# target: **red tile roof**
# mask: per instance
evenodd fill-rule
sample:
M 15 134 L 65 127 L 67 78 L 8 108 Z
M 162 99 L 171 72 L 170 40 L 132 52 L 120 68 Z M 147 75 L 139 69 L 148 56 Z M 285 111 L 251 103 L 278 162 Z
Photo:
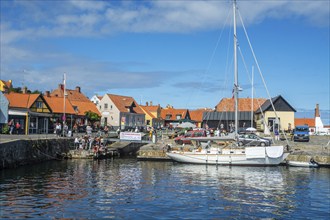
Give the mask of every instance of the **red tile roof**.
M 59 114 L 63 114 L 64 110 L 64 100 L 62 96 L 62 98 L 53 96 L 54 97 L 48 96 L 44 96 L 45 101 L 47 102 L 51 109 L 53 113 Z M 65 110 L 66 114 L 71 114 L 75 115 L 76 113 L 73 107 L 68 99 L 66 99 L 66 106 Z
M 80 91 L 80 87 L 76 87 L 76 90 L 66 89 L 67 98 L 71 101 L 89 101 L 89 99 Z M 63 89 L 64 87 L 61 83 L 58 88 L 54 90 L 50 93 L 51 96 L 62 97 L 63 97 L 64 89 Z
M 221 112 L 231 112 L 235 111 L 234 108 L 234 99 L 230 98 L 224 98 L 217 104 L 216 109 L 216 111 Z M 251 111 L 252 101 L 252 99 L 250 98 L 239 98 L 238 101 L 238 107 L 239 105 L 238 111 Z M 260 98 L 254 98 L 253 101 L 253 111 L 255 111 L 268 99 Z
M 127 109 L 130 107 L 132 107 L 134 112 L 138 114 L 144 114 L 143 110 L 140 107 L 134 99 L 134 98 L 127 96 L 123 96 L 111 94 L 107 94 L 110 99 L 111 99 L 114 104 L 119 110 L 121 112 L 127 112 Z
M 90 111 L 95 113 L 101 116 L 101 115 L 95 104 L 89 100 L 87 101 L 70 101 L 72 105 L 77 107 L 77 114 L 83 116 L 86 114 L 84 113 Z
M 150 112 L 148 108 L 145 108 L 149 106 L 140 106 L 140 107 L 145 113 L 146 114 L 150 116 L 148 117 L 155 118 L 157 117 L 151 112 Z
M 214 110 L 211 109 L 199 109 L 195 110 L 189 110 L 189 112 L 191 120 L 198 122 L 202 122 L 203 120 L 203 113 L 206 112 L 210 112 Z
M 149 105 L 140 105 L 140 106 L 144 111 L 147 114 L 151 117 L 153 118 L 157 118 L 157 114 L 159 108 L 160 110 L 160 106 L 158 105 L 151 106 Z
M 294 120 L 295 126 L 304 125 L 308 125 L 310 127 L 315 127 L 315 119 L 313 118 L 295 118 Z
M 8 100 L 9 102 L 9 107 L 18 108 L 30 108 L 40 95 L 41 94 L 30 94 L 16 93 L 12 92 L 8 94 L 4 94 Z
M 178 109 L 170 108 L 166 108 L 161 110 L 161 118 L 165 119 L 166 120 L 178 120 L 176 116 L 179 115 L 181 115 L 181 119 L 183 119 L 187 116 L 188 112 L 188 109 Z M 168 116 L 172 116 L 170 118 L 166 117 Z

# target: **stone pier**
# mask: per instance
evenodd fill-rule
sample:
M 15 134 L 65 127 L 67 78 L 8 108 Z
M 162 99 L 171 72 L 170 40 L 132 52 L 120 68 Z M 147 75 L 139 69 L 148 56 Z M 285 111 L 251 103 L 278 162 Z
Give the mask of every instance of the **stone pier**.
M 65 155 L 69 152 L 70 146 L 73 142 L 73 138 L 55 138 L 51 139 L 27 139 L 11 140 L 0 144 L 0 169 L 13 168 L 24 165 L 39 163 L 44 161 L 53 160 L 59 159 Z

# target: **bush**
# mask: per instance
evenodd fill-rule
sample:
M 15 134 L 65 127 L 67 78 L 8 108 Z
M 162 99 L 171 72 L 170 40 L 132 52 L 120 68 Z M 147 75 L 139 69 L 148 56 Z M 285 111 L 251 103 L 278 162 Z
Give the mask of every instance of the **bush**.
M 9 126 L 6 124 L 5 123 L 2 127 L 1 132 L 3 134 L 8 134 L 9 132 Z

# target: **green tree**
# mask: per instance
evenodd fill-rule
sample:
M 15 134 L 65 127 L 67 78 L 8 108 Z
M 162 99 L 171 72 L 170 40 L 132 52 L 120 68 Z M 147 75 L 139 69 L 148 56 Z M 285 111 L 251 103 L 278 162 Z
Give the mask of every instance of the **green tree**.
M 87 111 L 86 113 L 85 111 L 85 116 L 89 121 L 94 122 L 99 121 L 101 117 L 96 113 L 95 113 L 91 111 Z

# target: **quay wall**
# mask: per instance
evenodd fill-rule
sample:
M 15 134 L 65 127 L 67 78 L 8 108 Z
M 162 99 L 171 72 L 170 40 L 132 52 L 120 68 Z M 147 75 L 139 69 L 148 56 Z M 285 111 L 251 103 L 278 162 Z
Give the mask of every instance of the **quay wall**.
M 72 138 L 56 138 L 50 139 L 18 140 L 14 140 L 0 144 L 0 169 L 10 168 L 14 168 L 19 166 L 38 163 L 45 161 L 51 160 L 55 160 L 60 158 L 64 155 L 69 152 L 70 146 L 73 142 Z

